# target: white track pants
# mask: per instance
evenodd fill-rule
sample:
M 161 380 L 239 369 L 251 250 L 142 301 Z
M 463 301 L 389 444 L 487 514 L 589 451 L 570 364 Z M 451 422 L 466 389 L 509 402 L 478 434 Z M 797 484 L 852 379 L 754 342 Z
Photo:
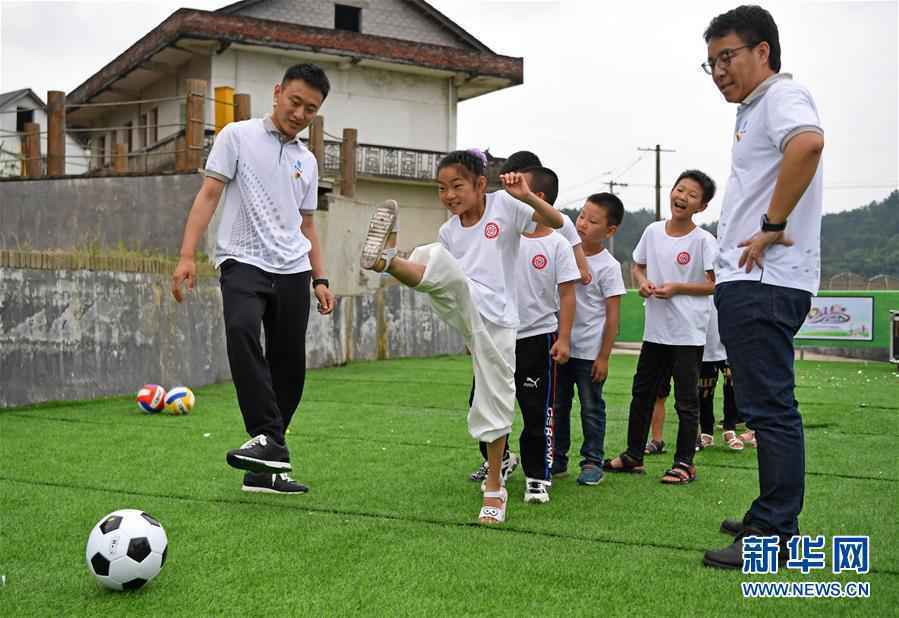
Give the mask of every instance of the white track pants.
M 423 278 L 415 289 L 429 295 L 433 308 L 442 319 L 462 336 L 472 355 L 475 381 L 474 397 L 468 416 L 469 433 L 477 440 L 489 443 L 510 433 L 515 414 L 515 389 L 514 378 L 516 331 L 485 320 L 473 303 L 467 279 L 458 263 L 439 242 L 415 248 L 409 260 L 427 266 Z

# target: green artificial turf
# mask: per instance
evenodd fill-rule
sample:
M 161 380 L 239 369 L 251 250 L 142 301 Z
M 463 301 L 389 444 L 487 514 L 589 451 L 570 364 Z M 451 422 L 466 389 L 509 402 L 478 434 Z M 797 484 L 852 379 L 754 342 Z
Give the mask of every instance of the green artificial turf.
M 702 567 L 702 550 L 729 542 L 717 529 L 722 517 L 741 515 L 758 490 L 754 450 L 736 454 L 717 446 L 697 454 L 698 483 L 670 488 L 657 482 L 671 455 L 647 458 L 648 476 L 610 476 L 598 487 L 577 487 L 573 475 L 555 482 L 548 505 L 523 505 L 521 469 L 511 477 L 508 524 L 488 529 L 475 524 L 480 498 L 478 485 L 466 479 L 481 461 L 464 419 L 471 376 L 468 357 L 366 362 L 309 372 L 304 400 L 288 438 L 296 477 L 313 488 L 306 496 L 277 496 L 242 493 L 240 473 L 225 466 L 224 453 L 246 440 L 231 383 L 197 389 L 196 412 L 186 417 L 140 414 L 131 396 L 0 410 L 0 576 L 0 614 L 8 616 L 105 615 L 494 615 L 771 615 L 893 615 L 899 596 L 899 554 L 896 540 L 899 475 L 895 445 L 899 437 L 899 383 L 893 366 L 880 364 L 797 362 L 797 395 L 806 424 L 807 490 L 802 532 L 829 537 L 836 534 L 863 534 L 871 536 L 871 574 L 787 573 L 751 577 Z M 99 588 L 85 566 L 84 545 L 91 527 L 106 513 L 121 508 L 140 508 L 162 521 L 170 541 L 168 560 L 159 577 L 137 593 L 112 593 Z M 741 581 L 869 581 L 872 595 L 866 599 L 742 599 Z M 636 357 L 615 355 L 605 389 L 608 412 L 606 451 L 611 456 L 624 448 L 629 390 Z M 573 465 L 580 442 L 579 421 L 572 419 Z M 676 418 L 670 406 L 666 436 L 674 439 Z

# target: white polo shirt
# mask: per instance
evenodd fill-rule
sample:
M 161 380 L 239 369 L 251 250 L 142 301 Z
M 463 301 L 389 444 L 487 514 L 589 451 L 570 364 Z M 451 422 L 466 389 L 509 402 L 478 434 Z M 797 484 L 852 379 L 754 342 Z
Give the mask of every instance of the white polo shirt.
M 607 302 L 609 298 L 626 294 L 620 263 L 612 255 L 608 250 L 604 249 L 597 254 L 586 256 L 588 268 L 592 276 L 591 282 L 585 286 L 579 283 L 575 286 L 576 292 L 576 312 L 571 336 L 570 357 L 594 362 L 600 350 L 605 327 Z
M 439 241 L 458 262 L 467 278 L 473 302 L 485 319 L 499 326 L 512 329 L 518 329 L 519 319 L 515 279 L 522 233 L 532 232 L 536 225 L 533 221 L 534 210 L 526 204 L 514 198 L 504 191 L 486 194 L 485 212 L 477 223 L 468 227 L 462 225 L 459 216 L 455 215 L 441 226 L 438 233 Z
M 261 119 L 252 119 L 228 124 L 218 133 L 207 161 L 205 173 L 226 183 L 222 204 L 223 211 L 218 229 L 215 257 L 216 268 L 229 258 L 249 264 L 271 273 L 292 274 L 312 270 L 308 255 L 312 243 L 301 233 L 302 211 L 311 212 L 317 210 L 318 172 L 315 158 L 298 138 L 285 139 L 268 117 Z
M 773 245 L 765 251 L 761 270 L 757 265 L 748 273 L 737 265 L 743 249 L 737 245 L 760 231 L 760 219 L 768 210 L 783 159 L 783 152 L 789 140 L 801 133 L 810 131 L 823 134 L 817 108 L 808 90 L 793 81 L 790 74 L 783 73 L 771 76 L 756 88 L 738 107 L 732 154 L 732 163 L 718 226 L 719 257 L 715 266 L 716 284 L 746 280 L 805 290 L 817 294 L 820 278 L 820 235 L 823 194 L 823 161 L 819 161 L 816 174 L 788 218 L 785 236 L 795 243 L 791 246 Z
M 556 314 L 560 309 L 558 286 L 562 283 L 578 280 L 580 275 L 576 265 L 573 251 L 567 240 L 560 234 L 554 232 L 545 236 L 537 237 L 523 237 L 521 241 L 516 284 L 518 288 L 519 314 L 519 324 L 517 339 L 555 332 L 559 329 Z
M 665 220 L 648 224 L 633 252 L 633 258 L 636 263 L 646 265 L 646 278 L 657 286 L 667 283 L 705 283 L 707 271 L 713 270 L 717 252 L 716 239 L 707 231 L 697 226 L 688 234 L 677 237 L 668 235 Z M 709 320 L 709 296 L 679 294 L 667 299 L 652 297 L 645 299 L 644 341 L 668 345 L 703 346 L 706 342 L 706 332 Z

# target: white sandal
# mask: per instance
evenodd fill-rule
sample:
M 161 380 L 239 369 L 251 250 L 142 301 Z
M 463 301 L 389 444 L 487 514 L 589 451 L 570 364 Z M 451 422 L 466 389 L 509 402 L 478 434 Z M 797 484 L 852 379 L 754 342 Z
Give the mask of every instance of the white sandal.
M 508 504 L 508 494 L 505 487 L 501 487 L 499 491 L 487 491 L 483 493 L 483 498 L 490 498 L 499 499 L 503 502 L 501 507 L 489 506 L 482 506 L 479 515 L 479 523 L 490 525 L 501 524 L 505 521 L 507 502 Z M 494 521 L 489 522 L 481 521 L 485 519 Z
M 379 205 L 370 219 L 368 230 L 363 244 L 360 262 L 363 269 L 381 272 L 386 270 L 390 262 L 397 252 L 395 246 L 398 227 L 398 203 L 393 200 L 387 200 Z M 383 261 L 383 267 L 379 262 Z
M 757 440 L 755 436 L 755 432 L 752 430 L 748 430 L 742 434 L 738 437 L 743 441 L 745 445 L 753 448 L 757 448 Z
M 742 451 L 744 447 L 743 441 L 739 438 L 734 430 L 723 431 L 722 437 L 727 446 L 730 450 L 737 451 Z

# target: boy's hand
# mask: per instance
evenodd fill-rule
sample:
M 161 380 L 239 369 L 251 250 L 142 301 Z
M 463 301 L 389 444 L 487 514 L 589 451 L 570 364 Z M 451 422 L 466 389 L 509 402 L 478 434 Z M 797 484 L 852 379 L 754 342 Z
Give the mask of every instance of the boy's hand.
M 592 274 L 589 270 L 585 269 L 585 270 L 580 271 L 580 282 L 584 285 L 589 285 L 592 281 Z
M 531 190 L 524 176 L 517 172 L 510 172 L 499 176 L 505 190 L 513 197 L 521 201 L 526 201 L 531 194 Z
M 592 366 L 591 373 L 591 378 L 594 383 L 602 383 L 607 379 L 608 373 L 608 358 L 604 358 L 600 357 L 595 360 Z
M 676 295 L 677 291 L 676 284 L 672 283 L 665 283 L 660 286 L 655 287 L 653 294 L 654 297 L 661 299 L 669 299 Z
M 751 238 L 738 243 L 737 247 L 745 247 L 738 262 L 738 267 L 743 267 L 745 264 L 745 272 L 749 273 L 755 265 L 762 269 L 763 255 L 771 245 L 779 244 L 787 247 L 792 246 L 794 242 L 784 237 L 784 232 L 764 232 L 760 231 L 753 235 Z
M 321 315 L 328 315 L 333 311 L 335 304 L 335 298 L 333 293 L 327 286 L 320 284 L 314 288 L 314 294 L 318 302 L 318 310 Z
M 182 282 L 186 281 L 188 290 L 193 290 L 196 279 L 196 264 L 194 258 L 181 257 L 172 276 L 172 284 L 171 291 L 176 302 L 181 303 L 184 297 L 180 287 Z
M 552 346 L 550 351 L 552 359 L 559 364 L 566 364 L 570 357 L 570 346 L 568 341 L 563 341 L 562 339 L 558 339 Z
M 638 290 L 639 295 L 644 298 L 648 298 L 654 295 L 656 287 L 652 282 L 647 279 L 642 282 Z

